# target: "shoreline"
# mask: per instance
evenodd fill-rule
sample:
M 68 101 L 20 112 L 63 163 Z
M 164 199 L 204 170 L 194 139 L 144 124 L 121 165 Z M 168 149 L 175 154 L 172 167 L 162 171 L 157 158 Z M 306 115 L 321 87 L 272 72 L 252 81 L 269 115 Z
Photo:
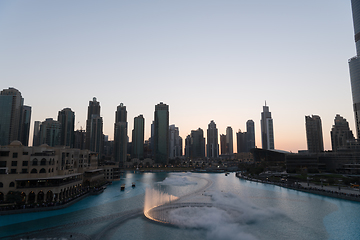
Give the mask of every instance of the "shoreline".
M 264 181 L 259 179 L 246 177 L 238 173 L 234 175 L 239 178 L 244 180 L 248 180 L 254 182 L 259 182 L 259 183 L 275 185 L 281 187 L 297 191 L 314 194 L 322 196 L 330 197 L 338 199 L 346 200 L 351 201 L 360 202 L 360 192 L 358 192 L 358 194 L 351 193 L 347 193 L 326 189 L 314 187 L 305 187 L 301 185 L 304 184 L 308 184 L 306 183 L 300 183 L 296 186 L 292 186 L 287 184 L 272 182 Z

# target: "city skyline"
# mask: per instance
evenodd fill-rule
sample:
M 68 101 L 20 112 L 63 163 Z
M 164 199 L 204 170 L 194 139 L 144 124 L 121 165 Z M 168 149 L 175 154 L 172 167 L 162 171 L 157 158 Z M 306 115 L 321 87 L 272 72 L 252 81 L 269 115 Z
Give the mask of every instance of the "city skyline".
M 43 121 L 47 118 L 56 119 L 58 111 L 70 107 L 75 113 L 75 129 L 86 128 L 86 110 L 89 99 L 96 97 L 101 104 L 104 132 L 112 140 L 114 134 L 113 124 L 116 106 L 122 102 L 127 106 L 129 120 L 142 113 L 145 120 L 145 139 L 149 138 L 154 106 L 161 101 L 169 105 L 169 123 L 179 127 L 180 135 L 183 139 L 195 128 L 207 129 L 208 122 L 215 121 L 220 134 L 225 134 L 226 126 L 231 126 L 234 132 L 246 132 L 246 120 L 254 120 L 256 146 L 261 147 L 260 115 L 265 99 L 270 106 L 274 123 L 275 148 L 294 152 L 307 149 L 304 116 L 309 115 L 319 115 L 322 120 L 325 150 L 331 150 L 330 132 L 334 117 L 339 114 L 348 120 L 351 130 L 356 133 L 352 103 L 348 59 L 356 54 L 350 1 L 335 2 L 319 1 L 312 3 L 298 3 L 283 1 L 242 3 L 234 1 L 223 3 L 208 1 L 170 3 L 122 2 L 105 4 L 80 1 L 69 8 L 64 3 L 45 3 L 38 1 L 20 4 L 16 1 L 3 1 L 0 5 L 0 28 L 5 37 L 0 40 L 2 89 L 13 87 L 20 91 L 27 105 L 32 106 L 30 145 L 32 141 L 34 121 Z M 128 137 L 133 127 L 132 121 L 128 121 Z M 117 89 L 122 89 L 120 95 Z

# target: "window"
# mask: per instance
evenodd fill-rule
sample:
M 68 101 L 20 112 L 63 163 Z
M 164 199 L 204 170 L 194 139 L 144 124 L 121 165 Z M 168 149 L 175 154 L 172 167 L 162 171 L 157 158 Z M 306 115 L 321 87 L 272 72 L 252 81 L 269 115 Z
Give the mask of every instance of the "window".
M 28 155 L 28 152 L 23 152 L 23 155 Z
M 42 168 L 39 173 L 46 173 L 46 170 L 43 168 Z
M 37 169 L 33 168 L 31 171 L 31 173 L 37 173 Z
M 26 174 L 24 173 L 28 173 L 28 170 L 26 168 L 21 170 L 23 171 L 20 173 Z
M 23 161 L 22 166 L 28 166 L 28 161 Z
M 18 153 L 16 152 L 13 153 L 13 158 L 17 158 L 18 157 Z
M 34 159 L 32 165 L 33 166 L 37 166 L 38 164 L 38 163 L 37 159 Z
M 17 161 L 12 161 L 11 166 L 17 166 Z
M 0 156 L 6 157 L 9 156 L 9 151 L 0 151 Z
M 10 174 L 16 174 L 16 172 L 17 174 L 16 169 L 11 169 L 10 172 Z
M 3 184 L 4 183 L 0 182 L 0 188 L 3 188 Z
M 15 183 L 14 182 L 10 182 L 9 187 L 15 187 Z
M 0 174 L 6 174 L 6 169 L 0 169 Z
M 8 162 L 4 161 L 0 161 L 0 167 L 6 167 L 6 163 Z
M 42 166 L 46 165 L 46 160 L 47 159 L 43 158 L 40 163 L 41 167 Z

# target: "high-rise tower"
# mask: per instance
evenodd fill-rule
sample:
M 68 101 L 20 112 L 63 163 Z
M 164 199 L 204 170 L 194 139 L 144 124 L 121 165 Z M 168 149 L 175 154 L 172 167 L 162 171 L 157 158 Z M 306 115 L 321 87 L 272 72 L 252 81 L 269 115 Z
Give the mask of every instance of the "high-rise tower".
M 306 126 L 306 135 L 307 139 L 308 151 L 311 153 L 315 153 L 322 152 L 324 151 L 323 140 L 322 128 L 321 119 L 320 117 L 316 115 L 311 115 L 313 116 L 305 116 Z
M 88 112 L 88 117 L 86 123 L 86 133 L 85 148 L 91 150 L 91 151 L 99 153 L 99 157 L 100 157 L 102 153 L 103 143 L 103 121 L 101 116 L 100 118 L 100 104 L 94 96 L 93 101 L 89 101 Z
M 169 157 L 170 159 L 174 159 L 177 157 L 181 157 L 182 155 L 182 139 L 179 135 L 179 128 L 174 125 L 174 124 L 169 126 Z
M 227 150 L 227 154 L 232 155 L 233 153 L 233 131 L 231 127 L 229 125 L 226 129 L 226 138 Z
M 337 114 L 334 120 L 334 124 L 330 133 L 331 133 L 331 137 L 332 149 L 333 151 L 337 151 L 339 148 L 346 147 L 347 143 L 350 141 L 354 141 L 354 137 L 352 132 L 349 127 L 349 124 L 346 119 Z
M 64 109 L 58 112 L 58 120 L 61 124 L 61 132 L 60 145 L 64 146 L 68 146 L 72 148 L 74 147 L 74 131 L 75 117 L 75 113 L 69 108 L 64 108 Z
M 46 144 L 52 147 L 58 146 L 60 145 L 61 133 L 61 123 L 52 119 L 53 118 L 47 118 L 46 120 L 41 123 L 40 128 L 39 136 L 40 140 L 40 145 L 42 144 Z
M 123 169 L 127 156 L 127 143 L 128 139 L 127 130 L 127 115 L 126 106 L 124 106 L 122 102 L 118 107 L 117 105 L 117 110 L 115 114 L 114 135 L 114 156 L 115 162 L 119 163 L 119 167 Z
M 208 125 L 207 134 L 207 146 L 206 144 L 207 150 L 207 158 L 217 158 L 219 157 L 219 153 L 218 134 L 218 130 L 214 121 L 212 119 L 211 121 Z
M 357 52 L 356 56 L 350 59 L 349 62 L 350 75 L 352 92 L 353 103 L 353 107 L 355 118 L 355 122 L 356 128 L 357 138 L 360 138 L 360 0 L 351 0 L 352 7 L 352 11 L 354 28 L 356 48 Z
M 154 119 L 154 158 L 155 162 L 163 164 L 167 164 L 168 162 L 169 150 L 169 132 L 168 134 L 169 128 L 169 106 L 161 102 L 155 106 Z
M 263 111 L 261 114 L 261 124 L 262 148 L 265 149 L 269 150 L 270 149 L 274 149 L 274 139 L 273 124 L 273 120 L 271 116 L 271 112 L 269 112 L 269 107 L 267 106 L 265 101 L 265 106 L 263 106 Z
M 23 145 L 28 145 L 30 119 L 31 115 L 31 107 L 22 105 L 24 101 L 19 90 L 10 87 L 9 89 L 5 89 L 0 92 L 0 145 L 8 145 L 13 141 L 17 140 L 21 141 Z
M 143 159 L 144 157 L 144 139 L 145 121 L 143 115 L 140 115 L 134 118 L 134 128 L 132 132 L 132 157 L 134 158 Z
M 246 123 L 247 132 L 246 133 L 246 144 L 247 146 L 246 151 L 249 152 L 250 152 L 251 149 L 255 148 L 255 130 L 254 121 L 252 120 L 248 120 Z

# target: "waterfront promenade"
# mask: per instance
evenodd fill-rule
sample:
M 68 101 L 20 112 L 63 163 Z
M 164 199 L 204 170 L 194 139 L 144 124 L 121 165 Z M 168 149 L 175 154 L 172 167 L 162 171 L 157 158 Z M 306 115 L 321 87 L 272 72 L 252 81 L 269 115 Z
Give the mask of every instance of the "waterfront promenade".
M 266 181 L 241 175 L 240 173 L 236 173 L 237 177 L 242 179 L 266 184 L 270 184 L 290 189 L 324 196 L 336 198 L 353 201 L 360 202 L 360 193 L 359 189 L 354 189 L 349 187 L 329 186 L 322 185 L 317 185 L 313 183 L 301 182 L 297 182 L 296 184 L 292 184 L 277 182 Z

